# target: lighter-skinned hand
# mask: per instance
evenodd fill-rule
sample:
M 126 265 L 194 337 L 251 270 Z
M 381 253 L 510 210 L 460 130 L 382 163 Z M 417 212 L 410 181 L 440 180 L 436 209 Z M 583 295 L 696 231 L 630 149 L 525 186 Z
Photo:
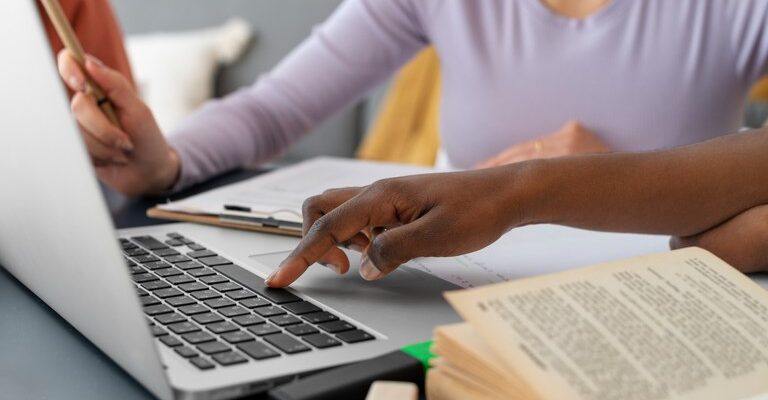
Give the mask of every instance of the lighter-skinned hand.
M 141 100 L 128 80 L 118 72 L 108 67 L 92 56 L 88 56 L 85 65 L 87 73 L 104 91 L 107 97 L 114 107 L 122 128 L 114 126 L 102 112 L 87 86 L 84 72 L 67 50 L 62 50 L 58 55 L 58 63 L 59 73 L 68 87 L 75 92 L 71 102 L 71 108 L 80 127 L 83 139 L 100 179 L 107 184 L 125 195 L 134 196 L 151 193 L 159 193 L 170 188 L 177 178 L 180 167 L 178 157 L 173 149 L 167 144 L 150 110 Z
M 557 131 L 543 136 L 538 139 L 524 142 L 510 147 L 498 154 L 478 164 L 475 168 L 488 168 L 534 159 L 551 158 L 579 154 L 607 152 L 611 150 L 594 134 L 577 121 L 570 121 L 564 125 Z

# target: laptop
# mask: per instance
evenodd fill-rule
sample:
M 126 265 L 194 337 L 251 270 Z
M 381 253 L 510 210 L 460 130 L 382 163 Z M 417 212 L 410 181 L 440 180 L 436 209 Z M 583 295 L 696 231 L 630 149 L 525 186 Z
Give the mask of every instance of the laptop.
M 442 293 L 456 286 L 417 271 L 402 268 L 380 282 L 365 282 L 353 271 L 342 277 L 315 265 L 289 290 L 266 289 L 263 280 L 297 243 L 297 239 L 190 224 L 173 224 L 115 231 L 73 117 L 33 0 L 0 1 L 0 15 L 9 16 L 0 27 L 0 53 L 8 55 L 0 65 L 0 75 L 5 77 L 0 103 L 0 183 L 3 187 L 0 208 L 0 264 L 159 399 L 221 399 L 258 393 L 318 370 L 374 357 L 411 343 L 429 339 L 434 326 L 460 320 L 442 299 Z

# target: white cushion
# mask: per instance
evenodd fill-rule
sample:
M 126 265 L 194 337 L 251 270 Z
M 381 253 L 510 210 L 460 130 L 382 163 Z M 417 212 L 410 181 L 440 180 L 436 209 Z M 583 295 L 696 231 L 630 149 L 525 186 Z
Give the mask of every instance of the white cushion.
M 214 79 L 218 66 L 232 64 L 241 56 L 252 35 L 251 27 L 244 20 L 235 18 L 218 27 L 191 31 L 155 33 L 127 36 L 127 50 L 136 83 L 142 97 L 153 112 L 163 132 L 168 133 L 177 125 L 179 121 L 212 96 L 214 89 Z

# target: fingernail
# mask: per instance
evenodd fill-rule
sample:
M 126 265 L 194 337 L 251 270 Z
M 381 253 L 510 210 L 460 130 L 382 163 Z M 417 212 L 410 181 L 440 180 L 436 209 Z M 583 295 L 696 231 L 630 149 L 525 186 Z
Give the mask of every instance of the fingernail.
M 96 67 L 100 68 L 104 68 L 105 65 L 104 64 L 101 60 L 91 55 L 88 55 L 87 57 L 89 61 L 93 63 Z
M 338 274 L 341 274 L 341 270 L 340 266 L 331 263 L 327 263 L 321 262 L 320 264 L 329 269 L 333 271 Z
M 279 270 L 280 269 L 273 271 L 267 278 L 265 281 L 265 282 L 267 285 L 271 284 L 277 274 Z
M 134 150 L 134 146 L 128 141 L 124 140 L 122 140 L 118 142 L 118 146 L 123 150 L 127 152 L 131 152 Z
M 383 276 L 382 272 L 371 262 L 367 255 L 364 255 L 362 258 L 360 267 L 359 269 L 359 273 L 362 278 L 368 281 L 373 281 L 379 279 Z
M 75 88 L 75 90 L 80 91 L 85 91 L 85 84 L 75 75 L 71 75 L 69 78 L 69 83 L 71 87 Z

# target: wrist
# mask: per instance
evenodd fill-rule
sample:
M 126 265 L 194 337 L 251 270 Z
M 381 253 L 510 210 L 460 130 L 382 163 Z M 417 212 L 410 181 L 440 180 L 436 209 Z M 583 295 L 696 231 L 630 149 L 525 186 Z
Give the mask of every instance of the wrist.
M 168 146 L 167 155 L 162 167 L 158 168 L 154 183 L 150 189 L 150 192 L 155 193 L 162 193 L 170 191 L 175 186 L 179 179 L 181 170 L 180 159 L 177 152 L 170 146 Z
M 502 168 L 506 169 L 504 182 L 508 182 L 500 187 L 504 189 L 502 197 L 504 204 L 500 204 L 502 210 L 509 210 L 506 216 L 509 229 L 533 224 L 552 223 L 557 221 L 555 209 L 557 201 L 556 194 L 552 192 L 554 188 L 551 164 L 550 160 L 540 159 L 511 164 Z

